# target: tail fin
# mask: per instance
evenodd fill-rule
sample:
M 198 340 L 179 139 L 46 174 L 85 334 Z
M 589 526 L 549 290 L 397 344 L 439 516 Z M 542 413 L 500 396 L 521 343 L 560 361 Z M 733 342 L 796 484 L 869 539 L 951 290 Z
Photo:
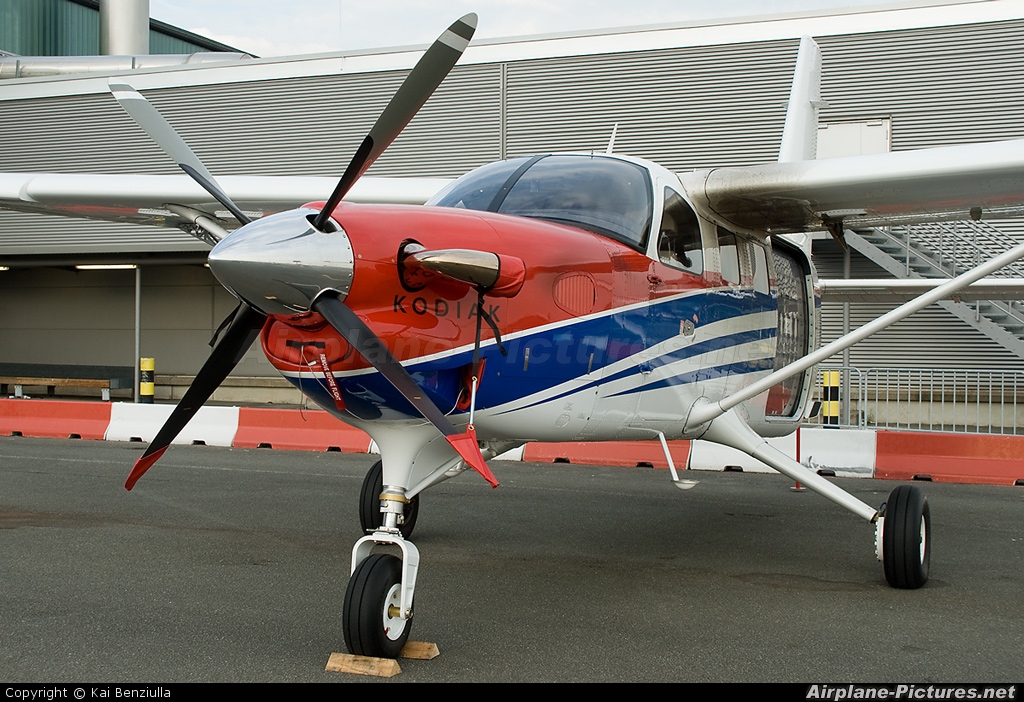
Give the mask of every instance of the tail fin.
M 824 105 L 820 96 L 821 64 L 821 53 L 818 46 L 811 37 L 806 36 L 801 39 L 787 111 L 786 119 L 778 158 L 779 162 L 813 160 L 816 156 L 818 121 L 818 109 Z

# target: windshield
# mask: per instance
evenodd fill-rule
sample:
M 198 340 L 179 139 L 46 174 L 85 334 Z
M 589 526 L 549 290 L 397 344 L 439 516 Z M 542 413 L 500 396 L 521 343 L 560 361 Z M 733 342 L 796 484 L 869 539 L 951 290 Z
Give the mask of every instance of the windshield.
M 642 251 L 645 247 L 653 209 L 648 173 L 641 166 L 614 158 L 583 155 L 561 155 L 515 159 L 489 164 L 467 174 L 440 193 L 428 204 L 481 210 L 542 219 L 579 227 L 620 241 Z

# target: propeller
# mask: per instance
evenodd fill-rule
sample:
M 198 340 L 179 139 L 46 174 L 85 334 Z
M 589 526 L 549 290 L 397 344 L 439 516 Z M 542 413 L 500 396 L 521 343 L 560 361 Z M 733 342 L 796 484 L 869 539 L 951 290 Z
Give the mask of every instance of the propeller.
M 136 461 L 125 483 L 125 488 L 130 491 L 137 481 L 160 457 L 175 438 L 224 380 L 255 340 L 266 319 L 264 314 L 244 303 L 236 311 L 229 325 L 187 391 L 141 457 Z
M 471 13 L 454 22 L 419 60 L 360 145 L 331 196 L 313 222 L 315 228 L 323 233 L 331 215 L 349 189 L 403 130 L 449 72 L 467 46 L 476 28 L 477 16 Z M 383 341 L 342 301 L 343 295 L 332 289 L 324 289 L 311 299 L 310 308 L 319 313 L 441 433 L 465 461 L 494 486 L 498 484 L 483 459 L 472 427 L 460 434 L 435 404 L 430 401 L 401 364 L 391 355 Z M 169 445 L 231 371 L 255 340 L 266 319 L 263 312 L 244 300 L 225 322 L 228 326 L 194 381 L 150 445 L 134 465 L 125 485 L 130 491 L 137 481 L 160 457 Z M 159 112 L 140 94 L 127 84 L 111 80 L 108 85 L 113 95 L 132 118 L 186 173 L 229 210 L 245 229 L 251 221 L 224 192 L 212 174 Z
M 466 48 L 476 29 L 477 17 L 475 13 L 469 13 L 453 23 L 428 49 L 414 67 L 360 145 L 331 195 L 313 223 L 316 228 L 323 231 L 331 214 L 355 182 L 373 163 L 402 131 L 451 70 Z
M 109 90 L 122 107 L 133 119 L 179 166 L 183 170 L 216 199 L 227 208 L 238 221 L 244 225 L 253 221 L 245 215 L 225 193 L 214 177 L 187 144 L 160 113 L 139 93 L 129 85 L 110 79 L 108 83 Z
M 144 453 L 135 463 L 125 484 L 126 490 L 131 490 L 136 482 L 160 457 L 174 439 L 219 386 L 252 345 L 266 319 L 266 315 L 243 301 L 220 325 L 218 333 L 227 328 L 214 346 L 213 351 L 180 401 Z M 161 114 L 139 93 L 131 86 L 111 79 L 108 86 L 113 96 L 138 125 L 193 179 L 231 212 L 243 226 L 253 221 L 230 199 L 204 164 Z

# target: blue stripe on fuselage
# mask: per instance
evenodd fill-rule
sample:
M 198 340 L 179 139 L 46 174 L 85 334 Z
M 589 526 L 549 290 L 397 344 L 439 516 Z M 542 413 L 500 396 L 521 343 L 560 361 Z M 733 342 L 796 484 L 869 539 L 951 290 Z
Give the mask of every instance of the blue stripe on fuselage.
M 772 370 L 774 366 L 774 358 L 767 358 L 739 362 L 698 369 L 679 374 L 646 384 L 641 388 L 634 388 L 610 395 L 610 397 L 625 395 L 642 391 L 646 392 L 657 389 L 679 385 L 691 384 L 716 378 Z
M 690 319 L 698 329 L 708 325 L 777 309 L 774 297 L 745 290 L 725 289 L 694 293 L 621 309 L 590 318 L 569 321 L 564 324 L 515 335 L 505 342 L 509 354 L 503 358 L 492 341 L 480 349 L 488 363 L 477 396 L 478 409 L 500 406 L 539 393 L 543 394 L 562 384 L 589 374 L 595 379 L 587 388 L 621 379 L 640 372 L 639 361 L 602 379 L 599 374 L 608 366 L 634 356 L 680 335 L 680 322 Z M 464 368 L 473 361 L 471 348 L 429 361 L 408 363 L 407 370 L 435 403 L 446 413 L 455 406 Z M 362 373 L 352 375 L 336 374 L 343 396 L 357 398 L 365 410 L 375 406 L 418 417 L 411 405 L 378 373 Z M 644 362 L 646 370 L 738 345 L 773 338 L 777 330 L 773 327 L 741 331 L 701 341 L 681 349 L 674 349 Z M 311 381 L 307 374 L 299 388 L 323 406 L 333 407 L 333 401 L 323 384 Z M 721 374 L 754 372 L 762 369 L 749 363 L 721 365 Z M 579 385 L 571 390 L 539 401 L 544 402 L 581 390 Z M 298 386 L 298 377 L 289 376 L 289 381 Z

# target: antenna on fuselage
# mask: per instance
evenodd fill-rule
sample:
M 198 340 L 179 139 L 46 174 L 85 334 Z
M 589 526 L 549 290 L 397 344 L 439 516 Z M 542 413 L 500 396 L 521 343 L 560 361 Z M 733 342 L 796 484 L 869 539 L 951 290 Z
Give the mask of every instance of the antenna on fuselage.
M 606 149 L 606 154 L 610 155 L 613 154 L 615 139 L 616 137 L 618 124 L 615 123 L 610 137 L 608 145 Z

